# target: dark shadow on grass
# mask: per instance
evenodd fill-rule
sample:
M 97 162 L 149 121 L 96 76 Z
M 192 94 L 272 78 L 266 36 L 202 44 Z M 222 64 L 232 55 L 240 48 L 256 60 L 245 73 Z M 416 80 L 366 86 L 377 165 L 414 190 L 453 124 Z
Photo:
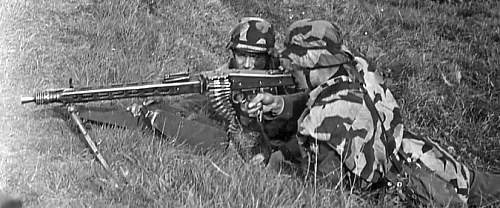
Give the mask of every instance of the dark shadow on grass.
M 227 153 L 227 146 L 223 149 L 200 146 L 196 146 L 188 144 L 180 139 L 174 139 L 167 135 L 163 134 L 159 131 L 153 131 L 141 121 L 137 118 L 133 117 L 130 113 L 118 107 L 89 107 L 81 105 L 76 107 L 80 113 L 79 115 L 82 119 L 83 124 L 87 131 L 91 132 L 93 128 L 111 128 L 124 130 L 129 130 L 152 136 L 159 140 L 172 143 L 176 148 L 185 149 L 189 149 L 192 153 L 200 155 L 206 155 L 214 152 Z M 66 107 L 57 107 L 52 109 L 52 116 L 63 120 L 67 122 L 67 126 L 70 128 L 71 132 L 80 138 L 85 142 L 82 134 L 75 124 L 71 119 Z M 117 123 L 122 120 L 122 123 Z M 94 136 L 98 138 L 98 135 Z M 94 114 L 89 114 L 90 112 Z
M 0 204 L 0 208 L 20 208 L 22 207 L 22 203 L 21 200 L 15 199 L 7 199 L 9 200 L 1 201 Z

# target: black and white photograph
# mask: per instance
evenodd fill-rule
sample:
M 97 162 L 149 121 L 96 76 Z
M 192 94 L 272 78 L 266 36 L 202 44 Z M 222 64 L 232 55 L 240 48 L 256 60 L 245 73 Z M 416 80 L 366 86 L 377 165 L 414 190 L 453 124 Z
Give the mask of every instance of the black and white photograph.
M 500 1 L 492 0 L 140 0 L 0 0 L 0 208 L 79 207 L 134 208 L 138 207 L 317 208 L 343 207 L 409 208 L 500 207 Z

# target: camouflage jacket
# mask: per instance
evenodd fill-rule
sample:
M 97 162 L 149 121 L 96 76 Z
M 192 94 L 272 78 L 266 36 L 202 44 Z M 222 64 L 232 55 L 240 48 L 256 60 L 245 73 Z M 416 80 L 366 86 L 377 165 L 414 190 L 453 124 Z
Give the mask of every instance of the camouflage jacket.
M 282 115 L 286 117 L 293 115 L 292 111 L 297 111 L 297 103 L 308 97 L 304 110 L 298 121 L 298 141 L 308 152 L 318 151 L 315 142 L 324 142 L 341 156 L 344 164 L 352 173 L 369 182 L 377 182 L 388 172 L 392 165 L 389 158 L 396 153 L 401 145 L 403 130 L 403 126 L 398 106 L 394 98 L 388 89 L 384 87 L 382 79 L 373 70 L 369 70 L 367 62 L 360 58 L 356 58 L 358 68 L 343 68 L 332 78 L 311 91 L 308 96 L 298 95 L 285 97 L 285 105 Z
M 471 173 L 465 165 L 457 161 L 448 153 L 436 143 L 425 137 L 416 136 L 404 129 L 399 107 L 391 92 L 385 86 L 382 78 L 363 58 L 355 57 L 358 75 L 352 76 L 356 73 L 348 73 L 334 77 L 307 94 L 299 94 L 285 97 L 285 107 L 280 117 L 286 118 L 294 114 L 299 110 L 304 110 L 298 122 L 298 136 L 299 142 L 306 152 L 313 153 L 317 151 L 317 142 L 323 142 L 342 156 L 341 161 L 350 172 L 369 182 L 375 183 L 394 174 L 394 165 L 400 165 L 403 160 L 415 163 L 430 170 L 453 187 L 461 200 L 466 201 L 471 187 Z

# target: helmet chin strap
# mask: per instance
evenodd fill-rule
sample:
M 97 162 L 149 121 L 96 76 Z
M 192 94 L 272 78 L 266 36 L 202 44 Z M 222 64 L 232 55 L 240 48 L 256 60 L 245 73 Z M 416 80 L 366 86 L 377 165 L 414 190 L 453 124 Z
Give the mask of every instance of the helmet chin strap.
M 329 65 L 331 66 L 325 66 L 313 68 L 308 68 L 302 69 L 302 71 L 305 77 L 307 85 L 310 90 L 312 90 L 315 88 L 312 84 L 310 78 L 310 71 L 313 70 L 317 69 L 326 68 L 339 67 L 338 70 L 329 77 L 329 79 L 331 79 L 337 76 L 342 75 L 349 75 L 343 66 L 346 63 L 341 63 L 343 64 Z M 340 73 L 342 74 L 339 74 Z
M 309 68 L 305 69 L 302 70 L 306 80 L 307 85 L 310 90 L 312 90 L 315 88 L 312 85 L 311 81 L 310 80 L 310 73 L 311 69 L 307 69 Z

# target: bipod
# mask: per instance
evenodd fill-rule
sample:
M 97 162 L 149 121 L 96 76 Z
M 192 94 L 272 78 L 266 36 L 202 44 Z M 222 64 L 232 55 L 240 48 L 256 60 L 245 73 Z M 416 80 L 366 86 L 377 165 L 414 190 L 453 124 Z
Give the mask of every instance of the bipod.
M 77 126 L 79 130 L 82 134 L 84 138 L 85 142 L 97 159 L 102 166 L 108 174 L 110 174 L 112 178 L 112 182 L 114 187 L 118 187 L 118 185 L 116 182 L 117 177 L 111 169 L 107 162 L 103 156 L 98 149 L 97 145 L 96 144 L 92 139 L 85 128 L 82 121 L 78 116 L 78 111 L 77 111 L 75 106 L 71 104 L 67 106 L 68 113 L 69 111 L 70 116 L 73 121 Z

